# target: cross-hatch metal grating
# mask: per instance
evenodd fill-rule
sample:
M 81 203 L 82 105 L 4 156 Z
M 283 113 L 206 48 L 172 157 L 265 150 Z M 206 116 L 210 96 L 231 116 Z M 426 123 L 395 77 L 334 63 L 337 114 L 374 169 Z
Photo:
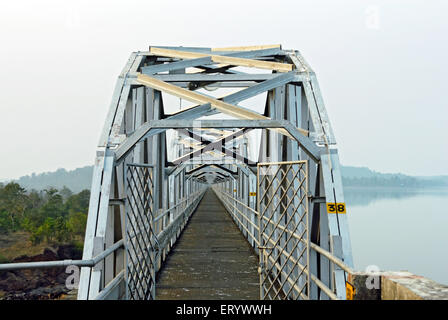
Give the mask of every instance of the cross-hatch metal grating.
M 151 300 L 155 298 L 155 274 L 156 254 L 155 250 L 157 242 L 153 229 L 153 173 L 152 167 L 139 165 L 128 165 L 126 173 L 126 241 L 127 257 L 126 280 L 127 286 L 126 291 L 127 299 L 134 300 Z
M 260 299 L 308 299 L 310 282 L 308 265 L 309 257 L 308 208 L 308 161 L 291 161 L 293 162 L 262 163 L 258 165 L 258 206 L 259 210 L 260 286 Z

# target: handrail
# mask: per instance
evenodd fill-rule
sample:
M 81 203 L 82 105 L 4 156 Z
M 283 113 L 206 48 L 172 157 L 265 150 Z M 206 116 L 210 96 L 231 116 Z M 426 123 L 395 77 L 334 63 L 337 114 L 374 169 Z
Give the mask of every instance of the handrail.
M 249 223 L 258 233 L 259 229 L 258 226 L 251 221 L 242 210 L 241 210 L 235 205 L 228 203 L 230 201 L 230 202 L 234 200 L 242 205 L 244 208 L 248 209 L 254 213 L 256 214 L 258 213 L 243 203 L 232 197 L 220 190 L 216 190 L 214 189 L 218 197 L 227 209 L 231 215 L 234 220 L 239 223 L 239 224 L 247 233 L 247 239 L 252 239 L 257 246 L 259 245 L 259 241 L 253 232 L 252 233 L 249 229 L 238 216 L 230 212 L 230 208 L 227 208 L 227 206 L 232 207 L 242 216 L 247 223 Z M 226 200 L 225 198 L 221 198 L 221 194 L 225 195 L 233 200 Z
M 234 216 L 232 215 L 239 223 L 244 230 L 248 233 L 256 244 L 259 245 L 259 241 L 252 232 L 249 231 L 249 230 L 242 222 L 237 216 Z M 246 221 L 250 222 L 253 226 L 254 225 L 250 220 L 245 217 Z M 237 208 L 234 209 L 237 210 L 242 216 L 242 212 Z M 253 227 L 256 228 L 258 231 L 258 227 Z
M 311 249 L 320 254 L 349 274 L 353 274 L 354 270 L 347 265 L 340 259 L 318 245 L 310 241 L 309 242 L 310 249 Z M 238 204 L 251 211 L 259 217 L 259 212 L 251 208 L 228 193 L 218 188 L 218 193 L 226 196 L 227 200 L 223 198 L 224 203 L 229 206 L 235 209 L 238 213 L 242 215 L 244 219 L 252 225 L 257 229 L 260 227 L 254 225 L 238 207 Z M 325 284 L 321 281 L 314 275 L 310 273 L 310 280 L 314 282 L 330 299 L 337 300 L 339 299 L 337 295 Z M 306 244 L 306 240 L 301 237 L 297 233 L 287 229 L 279 225 L 275 225 L 282 229 L 285 233 L 289 234 L 293 237 Z M 235 217 L 242 226 L 253 238 L 253 234 L 247 229 L 239 218 L 236 215 Z M 276 223 L 270 219 L 266 217 L 261 217 L 272 225 Z M 288 257 L 291 261 L 299 263 L 293 257 L 289 256 Z M 238 203 L 233 205 L 232 202 Z M 276 242 L 270 241 L 274 244 Z
M 184 202 L 190 200 L 191 197 L 195 198 L 191 201 L 196 201 L 197 198 L 201 196 L 199 195 L 205 191 L 203 190 L 202 190 L 194 193 L 174 206 L 166 210 L 153 219 L 153 222 L 157 222 L 162 218 L 169 212 L 173 210 Z M 130 234 L 129 237 L 130 238 L 135 238 L 141 231 L 139 232 Z M 148 227 L 148 223 L 145 223 L 144 226 L 147 227 Z
M 353 274 L 355 271 L 348 266 L 341 260 L 328 251 L 322 248 L 316 244 L 310 241 L 310 248 L 321 254 L 327 258 L 332 262 L 341 268 L 341 269 L 350 274 Z
M 328 251 L 322 248 L 316 244 L 310 241 L 310 248 L 321 254 L 327 258 L 338 266 L 345 271 L 349 273 L 354 273 L 354 270 L 348 266 L 341 260 Z M 237 199 L 233 197 L 227 193 L 222 191 L 218 191 L 229 198 L 230 198 L 234 201 L 239 203 L 256 214 L 256 215 L 260 214 L 258 212 L 247 206 L 243 203 Z M 279 225 L 278 227 L 282 229 L 285 232 L 290 234 L 297 239 L 305 242 L 305 240 L 301 238 L 298 234 L 287 229 Z M 268 223 L 275 224 L 274 222 L 270 220 L 266 217 L 263 217 Z M 237 208 L 235 209 L 240 212 Z M 247 221 L 251 222 L 246 218 Z
M 168 213 L 172 211 L 183 203 L 193 198 L 195 199 L 200 196 L 200 194 L 204 192 L 204 190 L 199 190 L 183 199 L 183 200 L 172 207 L 169 208 L 164 211 L 156 217 L 154 218 L 154 222 L 156 222 L 160 220 L 162 218 Z
M 259 228 L 259 226 L 254 224 L 252 221 L 250 221 L 244 214 L 244 219 L 251 224 L 254 228 L 258 230 Z M 235 206 L 234 207 L 241 215 L 242 213 L 242 211 Z M 246 209 L 252 209 L 250 210 L 254 211 L 252 208 L 245 206 Z M 241 222 L 236 216 L 235 218 L 241 223 Z M 240 201 L 236 200 L 234 201 L 238 202 Z M 223 193 L 224 194 L 228 196 L 227 194 Z
M 171 230 L 180 220 L 183 216 L 183 214 L 179 214 L 178 216 L 174 218 L 175 219 L 156 235 L 156 237 L 162 244 L 161 246 L 159 242 L 159 246 L 163 248 L 165 246 L 166 238 Z M 197 192 L 198 195 L 193 197 L 195 198 L 192 200 L 192 204 L 196 201 L 197 201 L 199 197 L 203 194 L 203 190 L 199 192 Z
M 125 240 L 121 239 L 105 250 L 93 258 L 84 260 L 69 260 L 71 259 L 63 260 L 52 261 L 30 262 L 14 263 L 0 264 L 0 271 L 12 270 L 27 269 L 49 268 L 58 267 L 64 267 L 72 265 L 84 267 L 93 267 L 99 262 L 124 245 L 124 241 Z
M 310 277 L 313 282 L 326 294 L 333 300 L 339 300 L 339 299 L 330 288 L 329 288 L 314 275 L 310 273 Z
M 91 259 L 75 260 L 68 259 L 64 260 L 50 261 L 27 262 L 0 264 L 0 271 L 27 269 L 52 268 L 72 266 L 72 265 L 82 267 L 94 267 L 101 261 L 120 248 L 125 247 L 125 243 L 124 239 L 121 239 L 108 248 Z M 182 207 L 186 210 L 182 213 L 181 213 L 167 226 L 156 235 L 156 238 L 162 238 L 163 242 L 162 247 L 166 245 L 168 239 L 173 228 L 177 227 L 184 217 L 186 212 L 190 213 L 192 212 L 192 208 L 197 206 L 198 201 L 204 193 L 205 189 L 201 189 L 184 198 L 174 206 L 164 211 L 164 212 L 154 219 L 155 222 L 163 218 L 167 213 L 179 208 Z M 99 300 L 105 299 L 117 286 L 123 279 L 125 277 L 126 269 L 122 269 L 97 295 L 94 299 Z M 159 243 L 158 246 L 161 250 Z
M 242 202 L 238 200 L 238 199 L 231 196 L 227 193 L 219 190 L 219 192 L 225 195 L 230 198 L 231 198 L 236 202 L 237 202 L 243 206 L 247 209 L 251 211 L 258 216 L 259 214 L 259 212 L 248 206 Z

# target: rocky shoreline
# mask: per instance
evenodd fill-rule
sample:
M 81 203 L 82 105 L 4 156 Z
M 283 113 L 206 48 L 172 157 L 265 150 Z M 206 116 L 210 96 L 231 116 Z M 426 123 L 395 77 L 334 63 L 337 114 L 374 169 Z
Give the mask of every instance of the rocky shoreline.
M 68 296 L 73 296 L 73 290 L 68 289 L 65 284 L 67 277 L 71 274 L 65 273 L 65 266 L 58 268 L 53 268 L 41 269 L 4 271 L 0 272 L 0 299 L 5 300 L 45 300 L 62 299 Z M 61 245 L 54 249 L 50 248 L 46 248 L 42 254 L 31 256 L 21 256 L 14 259 L 12 263 L 25 262 L 50 261 L 72 259 L 81 259 L 82 253 L 73 245 Z

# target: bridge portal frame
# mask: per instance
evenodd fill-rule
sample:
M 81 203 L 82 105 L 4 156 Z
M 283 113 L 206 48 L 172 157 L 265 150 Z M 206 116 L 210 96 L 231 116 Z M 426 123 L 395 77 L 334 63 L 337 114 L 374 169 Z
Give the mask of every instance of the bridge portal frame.
M 203 128 L 219 128 L 262 129 L 262 141 L 257 162 L 309 160 L 310 242 L 315 249 L 310 252 L 310 273 L 313 280 L 309 290 L 309 299 L 345 298 L 346 269 L 340 266 L 352 267 L 351 247 L 346 212 L 328 212 L 327 205 L 344 203 L 338 155 L 334 135 L 328 118 L 315 74 L 298 51 L 284 50 L 278 45 L 229 48 L 167 47 L 150 47 L 149 51 L 132 53 L 117 82 L 96 153 L 83 256 L 83 260 L 92 259 L 125 238 L 126 187 L 124 181 L 124 167 L 130 163 L 154 165 L 154 213 L 164 217 L 181 203 L 198 204 L 189 200 L 188 193 L 204 189 L 204 177 L 186 178 L 186 170 L 194 169 L 192 160 L 183 161 L 189 150 L 178 147 L 179 167 L 170 169 L 167 158 L 166 129 Z M 126 267 L 126 248 L 120 247 L 95 266 L 82 268 L 78 299 L 123 298 L 123 271 Z M 250 198 L 256 186 L 253 164 L 248 162 L 246 146 L 236 161 L 238 177 L 216 173 L 215 180 L 234 200 L 256 212 L 256 201 Z M 162 92 L 198 103 L 192 107 L 167 115 L 164 110 Z M 264 114 L 238 106 L 239 102 L 258 95 L 267 92 Z M 205 87 L 244 88 L 239 91 L 221 98 L 215 98 L 195 91 Z M 230 115 L 240 120 L 194 120 L 218 113 Z M 234 70 L 235 67 L 267 69 L 273 72 L 252 74 Z M 161 247 L 158 269 L 169 250 Z M 169 238 L 171 247 L 181 231 L 176 230 Z M 233 140 L 238 133 L 232 132 L 230 137 L 222 137 L 224 144 Z M 193 74 L 186 73 L 188 67 L 202 70 Z M 228 207 L 236 217 L 236 205 Z M 250 234 L 247 221 L 244 233 Z M 170 218 L 161 225 L 170 226 Z M 205 152 L 209 150 L 205 144 L 201 150 Z M 223 166 L 231 166 L 222 159 Z M 228 147 L 220 149 L 227 152 Z

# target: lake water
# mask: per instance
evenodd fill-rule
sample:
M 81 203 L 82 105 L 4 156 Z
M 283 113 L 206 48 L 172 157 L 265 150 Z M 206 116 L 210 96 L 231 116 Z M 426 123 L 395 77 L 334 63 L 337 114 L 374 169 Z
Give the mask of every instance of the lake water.
M 345 194 L 355 268 L 357 270 L 363 270 L 370 265 L 376 265 L 380 270 L 395 271 L 406 270 L 415 274 L 424 276 L 440 283 L 448 284 L 448 189 L 403 190 L 395 189 L 357 189 L 345 188 Z

